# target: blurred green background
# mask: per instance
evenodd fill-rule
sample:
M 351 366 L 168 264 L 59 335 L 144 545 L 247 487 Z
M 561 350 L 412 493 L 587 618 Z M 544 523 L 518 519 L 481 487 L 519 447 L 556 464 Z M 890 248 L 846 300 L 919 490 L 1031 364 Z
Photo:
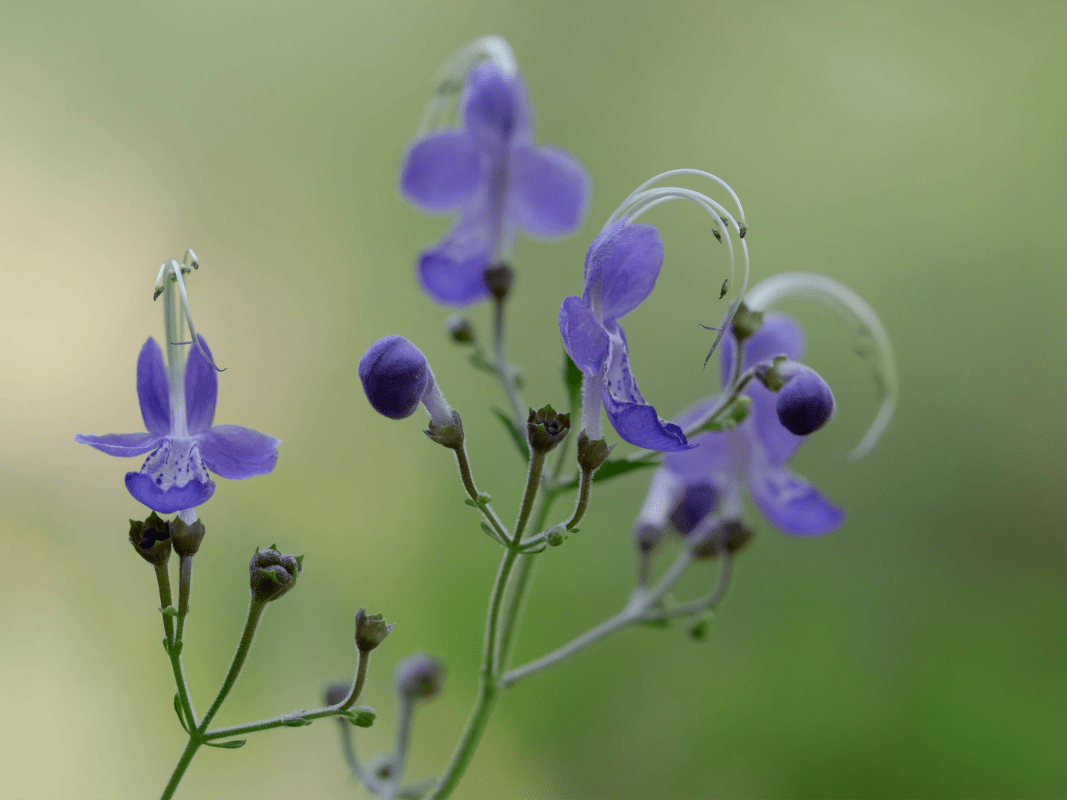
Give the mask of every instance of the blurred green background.
M 410 209 L 394 191 L 398 167 L 441 61 L 468 40 L 493 31 L 510 39 L 529 84 L 541 140 L 575 152 L 594 176 L 593 203 L 581 234 L 556 244 L 519 239 L 510 351 L 527 373 L 530 402 L 563 404 L 555 314 L 563 296 L 580 292 L 583 252 L 609 213 L 641 180 L 670 167 L 705 167 L 731 182 L 746 206 L 755 280 L 788 269 L 817 270 L 845 282 L 875 306 L 894 339 L 903 384 L 899 412 L 875 454 L 855 465 L 842 462 L 876 409 L 871 379 L 838 321 L 816 306 L 791 306 L 810 330 L 809 362 L 832 382 L 840 404 L 835 423 L 805 446 L 792 465 L 849 511 L 841 531 L 813 541 L 787 539 L 763 523 L 705 644 L 688 641 L 682 628 L 627 631 L 506 693 L 459 794 L 464 797 L 1061 797 L 1067 795 L 1067 542 L 1063 499 L 1067 457 L 1064 417 L 1067 5 L 1056 3 L 527 3 L 12 3 L 0 7 L 0 240 L 5 268 L 0 300 L 0 514 L 5 570 L 0 619 L 0 771 L 6 797 L 148 797 L 160 791 L 185 741 L 173 713 L 153 576 L 125 542 L 127 518 L 145 513 L 121 485 L 127 463 L 74 444 L 73 433 L 142 430 L 132 379 L 138 347 L 163 331 L 150 291 L 159 262 L 194 246 L 204 266 L 189 282 L 196 321 L 225 367 L 216 420 L 253 426 L 285 441 L 273 476 L 221 485 L 203 514 L 210 534 L 198 559 L 185 662 L 201 709 L 220 683 L 244 618 L 248 559 L 257 544 L 308 553 L 300 588 L 269 610 L 246 670 L 218 721 L 224 725 L 317 704 L 322 685 L 353 670 L 352 615 L 360 604 L 400 623 L 373 663 L 365 699 L 381 716 L 359 742 L 365 756 L 392 742 L 391 669 L 414 649 L 429 650 L 448 664 L 446 692 L 418 715 L 409 777 L 436 774 L 447 759 L 474 695 L 485 604 L 498 555 L 462 499 L 451 458 L 424 439 L 419 418 L 392 423 L 369 410 L 354 367 L 375 337 L 401 332 L 426 352 L 449 399 L 464 414 L 475 472 L 506 518 L 516 509 L 524 469 L 486 409 L 505 399 L 442 335 L 446 315 L 415 288 L 413 256 L 448 224 Z M 701 369 L 726 263 L 696 208 L 672 204 L 649 215 L 666 238 L 666 265 L 654 295 L 626 323 L 645 396 L 668 416 L 716 388 L 716 374 Z M 648 477 L 639 473 L 600 490 L 581 533 L 543 557 L 515 663 L 540 655 L 618 610 L 634 572 L 628 533 Z M 361 796 L 341 760 L 332 722 L 256 735 L 241 751 L 202 750 L 182 787 L 186 798 Z M 487 333 L 487 306 L 470 316 Z

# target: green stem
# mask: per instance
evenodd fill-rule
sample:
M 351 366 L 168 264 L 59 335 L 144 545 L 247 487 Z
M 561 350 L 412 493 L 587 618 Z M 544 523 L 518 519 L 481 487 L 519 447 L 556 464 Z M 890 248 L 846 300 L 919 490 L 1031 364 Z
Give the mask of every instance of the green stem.
M 192 556 L 181 556 L 179 568 L 179 597 L 177 622 L 174 645 L 168 650 L 180 705 L 190 729 L 196 728 L 198 724 L 187 682 L 181 657 L 183 648 L 185 621 L 188 614 L 192 575 Z
M 339 704 L 338 709 L 345 710 L 351 707 L 359 698 L 365 682 L 369 664 L 370 656 L 372 651 L 359 649 L 357 670 L 353 684 L 348 696 Z
M 161 800 L 168 800 L 172 798 L 184 774 L 202 743 L 198 738 L 191 736 L 181 757 L 170 779 L 161 796 Z
M 464 487 L 469 497 L 476 505 L 499 536 L 505 541 L 509 541 L 511 537 L 506 528 L 488 503 L 484 505 L 478 503 L 479 492 L 474 482 L 469 460 L 464 445 L 460 444 L 454 451 Z
M 519 542 L 529 519 L 540 485 L 540 481 L 546 455 L 544 452 L 531 451 L 527 482 L 518 518 L 515 526 L 514 543 Z
M 507 362 L 504 343 L 504 300 L 494 299 L 494 366 L 500 379 L 512 409 L 513 417 L 519 431 L 523 430 L 526 423 L 526 417 L 522 400 L 515 385 L 513 368 Z
M 166 609 L 173 604 L 171 589 L 169 572 L 166 564 L 155 565 L 155 569 L 161 606 L 161 611 Z M 173 646 L 174 640 L 174 631 L 173 618 L 166 614 L 162 614 L 163 625 L 168 644 L 168 649 Z
M 512 546 L 505 553 L 501 561 L 491 594 L 487 616 L 478 694 L 470 716 L 452 757 L 432 796 L 438 800 L 449 797 L 457 786 L 472 758 L 486 727 L 499 694 L 500 687 L 494 664 L 494 656 L 499 628 L 501 605 L 509 576 L 519 554 Z
M 266 606 L 266 602 L 253 598 L 250 602 L 246 623 L 229 670 L 217 695 L 204 717 L 198 731 L 202 735 L 207 729 L 210 723 L 221 707 L 237 679 L 250 650 L 258 623 Z
M 283 727 L 298 727 L 292 724 L 299 720 L 313 720 L 337 716 L 341 713 L 342 709 L 337 706 L 330 706 L 312 710 L 301 710 L 250 723 L 219 728 L 202 733 L 203 741 L 209 741 Z
M 579 494 L 573 514 L 564 527 L 568 530 L 573 530 L 578 524 L 586 512 L 588 508 L 593 472 L 582 470 L 580 475 Z

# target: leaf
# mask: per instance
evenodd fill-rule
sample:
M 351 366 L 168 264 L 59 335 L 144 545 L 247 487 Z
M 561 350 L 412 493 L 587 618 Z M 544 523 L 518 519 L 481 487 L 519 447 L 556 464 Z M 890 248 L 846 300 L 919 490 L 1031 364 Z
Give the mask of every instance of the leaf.
M 232 740 L 224 742 L 205 741 L 204 744 L 208 746 L 224 749 L 238 749 L 246 744 L 246 740 L 241 739 L 237 740 Z
M 172 605 L 170 605 L 165 608 L 161 608 L 159 609 L 162 614 L 167 617 L 176 617 L 178 613 L 177 609 Z
M 485 356 L 480 350 L 475 350 L 468 359 L 471 365 L 480 371 L 496 375 L 496 368 L 487 360 Z
M 518 429 L 512 419 L 503 412 L 496 408 L 492 408 L 491 412 L 501 420 L 512 438 L 524 460 L 529 461 L 530 455 L 528 445 L 525 434 Z
M 366 728 L 372 726 L 376 718 L 376 713 L 372 708 L 365 706 L 358 706 L 353 709 L 347 710 L 339 714 L 350 721 L 353 725 Z
M 583 378 L 582 372 L 578 368 L 568 354 L 564 350 L 564 356 L 565 362 L 563 368 L 563 374 L 564 382 L 568 395 L 572 412 L 580 406 L 580 397 Z
M 181 724 L 186 733 L 189 733 L 189 728 L 184 717 L 184 713 L 181 706 L 179 694 L 177 692 L 174 697 L 174 708 Z
M 308 719 L 301 717 L 300 717 L 285 721 L 281 724 L 287 727 L 303 727 L 312 724 L 313 720 Z
M 610 460 L 604 463 L 594 474 L 593 478 L 594 482 L 604 481 L 629 472 L 650 467 L 658 466 L 659 462 L 650 457 L 632 461 L 625 459 Z

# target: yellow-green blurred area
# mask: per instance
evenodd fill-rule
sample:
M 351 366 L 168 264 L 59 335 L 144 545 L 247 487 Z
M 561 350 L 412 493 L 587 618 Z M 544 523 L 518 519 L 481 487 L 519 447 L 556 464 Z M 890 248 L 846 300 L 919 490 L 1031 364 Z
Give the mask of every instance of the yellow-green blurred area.
M 449 222 L 421 215 L 396 194 L 397 171 L 443 59 L 472 38 L 496 32 L 510 40 L 529 85 L 540 140 L 576 153 L 594 177 L 592 205 L 580 234 L 557 243 L 518 239 L 508 349 L 524 371 L 529 403 L 564 405 L 556 314 L 564 296 L 580 293 L 585 249 L 619 201 L 652 174 L 680 166 L 711 170 L 731 183 L 745 204 L 754 281 L 785 270 L 815 270 L 844 282 L 871 302 L 893 337 L 902 383 L 900 410 L 874 454 L 856 464 L 843 461 L 877 409 L 869 367 L 854 354 L 846 326 L 817 305 L 790 304 L 809 330 L 808 362 L 832 383 L 839 403 L 835 421 L 804 446 L 791 466 L 848 510 L 844 528 L 822 539 L 789 539 L 761 521 L 705 642 L 690 641 L 683 625 L 624 631 L 505 693 L 458 796 L 479 798 L 930 797 L 1067 796 L 1067 590 L 1065 382 L 1067 6 L 1059 3 L 585 3 L 561 2 L 5 3 L 0 11 L 0 441 L 0 519 L 4 564 L 0 606 L 0 795 L 33 798 L 150 797 L 160 792 L 186 740 L 174 715 L 154 577 L 126 542 L 127 520 L 147 512 L 124 491 L 123 472 L 140 466 L 73 443 L 73 434 L 143 430 L 134 389 L 135 354 L 147 336 L 162 337 L 161 308 L 150 299 L 158 264 L 193 246 L 203 266 L 188 281 L 195 320 L 223 367 L 216 421 L 250 426 L 283 439 L 273 475 L 220 485 L 202 512 L 209 534 L 197 559 L 185 658 L 197 708 L 205 709 L 225 672 L 245 616 L 248 559 L 259 544 L 307 555 L 299 587 L 270 608 L 220 725 L 319 705 L 322 686 L 353 673 L 352 616 L 361 604 L 399 624 L 374 658 L 364 699 L 380 716 L 357 740 L 364 757 L 392 746 L 392 668 L 415 649 L 434 653 L 448 665 L 444 694 L 417 713 L 409 777 L 441 771 L 474 700 L 486 602 L 499 554 L 463 500 L 451 454 L 425 440 L 422 415 L 396 423 L 369 409 L 354 368 L 376 337 L 402 333 L 424 350 L 449 401 L 463 414 L 476 480 L 511 520 L 526 471 L 489 407 L 507 407 L 502 390 L 443 335 L 446 315 L 416 288 L 413 259 Z M 666 240 L 666 262 L 653 297 L 625 321 L 643 394 L 667 417 L 718 388 L 715 362 L 702 370 L 728 261 L 696 206 L 672 203 L 648 214 Z M 620 609 L 634 579 L 630 527 L 647 486 L 647 471 L 599 487 L 580 533 L 541 557 L 515 664 L 556 647 Z M 253 735 L 241 751 L 202 749 L 181 788 L 183 797 L 363 797 L 343 764 L 333 721 Z M 705 564 L 678 591 L 703 594 L 716 573 Z M 490 309 L 481 305 L 469 317 L 487 338 Z

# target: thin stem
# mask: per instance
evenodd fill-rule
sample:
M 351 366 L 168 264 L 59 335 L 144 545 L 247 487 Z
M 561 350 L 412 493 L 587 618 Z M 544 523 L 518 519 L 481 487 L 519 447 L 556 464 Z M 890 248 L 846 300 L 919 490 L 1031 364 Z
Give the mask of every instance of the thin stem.
M 296 727 L 293 723 L 299 720 L 313 720 L 337 716 L 343 711 L 338 706 L 329 706 L 312 710 L 300 710 L 284 714 L 250 723 L 219 728 L 203 733 L 202 737 L 203 741 L 209 741 L 282 727 Z
M 526 420 L 523 403 L 514 380 L 514 370 L 508 363 L 506 358 L 504 340 L 504 300 L 494 299 L 494 340 L 493 344 L 494 366 L 500 379 L 512 409 L 513 417 L 519 431 L 523 430 Z
M 237 679 L 250 650 L 256 628 L 266 606 L 266 602 L 253 598 L 250 603 L 246 623 L 231 665 L 222 685 L 215 699 L 205 715 L 198 730 L 200 734 L 207 730 L 210 723 L 221 707 Z
M 197 727 L 198 723 L 188 686 L 181 657 L 183 648 L 185 623 L 189 610 L 189 600 L 191 592 L 192 570 L 192 556 L 181 556 L 179 564 L 179 597 L 177 623 L 174 644 L 169 650 L 169 654 L 180 704 L 190 730 Z
M 539 487 L 546 454 L 542 452 L 532 451 L 529 466 L 527 482 L 518 518 L 515 526 L 514 543 L 519 541 L 529 519 Z
M 503 541 L 509 541 L 512 537 L 495 512 L 489 505 L 479 503 L 479 492 L 474 482 L 469 460 L 464 445 L 462 444 L 454 450 L 464 487 L 469 497 L 476 505 Z
M 652 591 L 636 589 L 627 605 L 622 611 L 554 651 L 538 659 L 504 674 L 500 681 L 502 687 L 507 688 L 523 678 L 541 670 L 561 662 L 580 650 L 606 636 L 638 620 L 667 593 L 693 560 L 688 550 L 683 550 L 675 562 Z
M 162 611 L 173 605 L 169 571 L 166 564 L 155 565 L 155 569 L 161 606 Z M 168 649 L 174 645 L 174 625 L 172 617 L 164 613 L 162 616 L 164 629 L 168 644 Z
M 728 587 L 732 571 L 732 554 L 724 549 L 720 554 L 722 559 L 718 580 L 713 590 L 705 597 L 672 608 L 646 612 L 641 616 L 642 621 L 658 621 L 683 616 L 688 616 L 715 607 L 722 599 Z
M 192 570 L 192 556 L 181 556 L 179 564 L 179 594 L 176 638 L 178 642 L 183 642 L 185 620 L 189 611 L 189 601 L 191 592 Z
M 372 792 L 377 794 L 378 788 L 378 783 L 371 775 L 364 770 L 357 757 L 351 731 L 351 724 L 347 719 L 338 718 L 338 722 L 341 732 L 342 751 L 346 762 L 352 775 Z
M 161 800 L 170 800 L 173 796 L 184 774 L 191 762 L 196 752 L 202 744 L 201 740 L 195 737 L 191 736 L 170 779 L 161 796 Z
M 372 651 L 359 649 L 357 669 L 353 684 L 348 696 L 338 705 L 338 710 L 345 710 L 351 707 L 359 698 L 365 682 L 369 664 L 370 656 Z
M 389 775 L 379 794 L 382 800 L 393 800 L 399 790 L 409 743 L 414 705 L 411 701 L 402 697 L 398 713 L 396 733 L 396 745 L 389 764 Z
M 485 630 L 479 688 L 474 707 L 451 759 L 431 797 L 440 800 L 448 797 L 457 786 L 472 758 L 487 724 L 501 688 L 495 673 L 494 660 L 502 600 L 509 576 L 519 555 L 517 549 L 509 548 L 502 558 L 490 597 Z
M 582 470 L 580 476 L 579 489 L 579 493 L 574 511 L 571 517 L 568 521 L 565 526 L 567 530 L 573 530 L 580 522 L 587 510 L 588 506 L 593 473 L 590 471 Z

